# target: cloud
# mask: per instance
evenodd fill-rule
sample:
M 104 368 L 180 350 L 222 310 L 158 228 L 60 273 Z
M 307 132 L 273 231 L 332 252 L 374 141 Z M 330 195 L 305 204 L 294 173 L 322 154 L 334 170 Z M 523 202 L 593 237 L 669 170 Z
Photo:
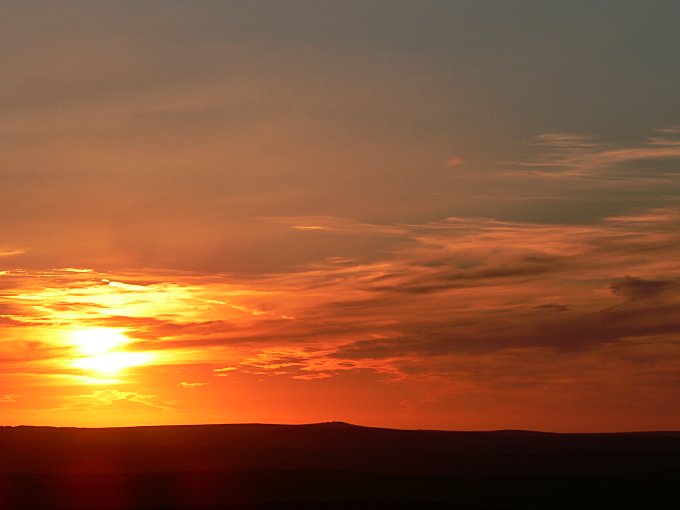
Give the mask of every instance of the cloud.
M 185 389 L 194 389 L 202 387 L 210 384 L 211 383 L 198 382 L 194 382 L 180 381 L 179 386 Z
M 213 369 L 214 375 L 220 377 L 228 377 L 230 372 L 237 370 L 237 368 L 235 367 L 222 367 L 224 368 L 219 368 Z
M 3 394 L 5 395 L 0 395 L 0 403 L 8 403 L 15 402 L 21 398 L 22 398 L 22 395 L 18 394 Z
M 380 235 L 384 236 L 397 235 L 395 236 L 403 235 L 407 230 L 405 227 L 397 225 L 383 225 L 364 223 L 348 218 L 329 216 L 305 216 L 291 217 L 279 216 L 277 217 L 264 217 L 260 218 L 261 221 L 271 223 L 284 225 L 293 230 L 327 232 L 361 235 Z
M 623 146 L 599 142 L 590 137 L 573 133 L 551 133 L 540 135 L 535 144 L 543 151 L 532 160 L 520 162 L 518 166 L 533 169 L 533 173 L 543 176 L 570 177 L 584 177 L 611 180 L 659 183 L 677 179 L 680 175 L 680 131 L 676 128 L 656 129 L 656 134 L 638 145 Z
M 447 165 L 450 167 L 456 167 L 461 166 L 464 162 L 462 158 L 458 156 L 451 156 L 447 161 Z
M 657 129 L 657 135 L 648 138 L 641 145 L 621 146 L 599 142 L 590 137 L 573 133 L 551 133 L 540 135 L 537 139 L 536 145 L 544 151 L 532 160 L 520 162 L 518 166 L 532 168 L 534 173 L 544 176 L 559 176 L 586 177 L 610 180 L 633 181 L 650 181 L 677 180 L 680 175 L 680 132 L 676 127 Z
M 69 396 L 64 398 L 63 408 L 75 410 L 82 409 L 92 409 L 116 407 L 123 407 L 128 405 L 148 407 L 162 410 L 171 408 L 169 403 L 161 403 L 156 401 L 157 395 L 147 395 L 136 392 L 112 390 L 97 390 L 87 394 Z
M 631 301 L 635 301 L 659 297 L 672 290 L 680 291 L 680 284 L 678 281 L 658 280 L 645 280 L 628 276 L 621 280 L 612 284 L 610 287 L 615 294 L 620 295 Z
M 456 355 L 480 362 L 519 350 L 571 358 L 593 353 L 624 352 L 631 360 L 642 345 L 658 345 L 658 360 L 653 349 L 645 349 L 651 367 L 672 355 L 672 338 L 680 333 L 680 309 L 678 251 L 680 244 L 680 209 L 664 208 L 612 216 L 598 223 L 563 225 L 516 222 L 476 218 L 450 218 L 443 221 L 395 226 L 401 241 L 380 256 L 324 259 L 292 272 L 272 273 L 264 277 L 170 273 L 73 273 L 15 274 L 0 303 L 10 321 L 31 321 L 57 332 L 65 319 L 92 327 L 121 327 L 132 340 L 129 350 L 155 353 L 159 363 L 169 365 L 211 364 L 210 373 L 217 377 L 254 375 L 311 381 L 366 370 L 395 380 L 412 373 L 422 377 L 443 377 L 451 373 L 447 366 Z M 40 340 L 23 359 L 42 359 L 44 363 L 66 355 Z M 87 401 L 154 403 L 131 394 L 104 393 Z M 50 361 L 40 373 L 64 373 L 63 366 Z M 195 384 L 185 378 L 172 383 L 188 388 Z M 5 329 L 18 335 L 9 322 Z M 194 382 L 206 375 L 196 372 Z M 326 224 L 343 224 L 325 218 Z
M 19 255 L 26 253 L 26 250 L 22 249 L 0 249 L 0 257 L 9 257 Z

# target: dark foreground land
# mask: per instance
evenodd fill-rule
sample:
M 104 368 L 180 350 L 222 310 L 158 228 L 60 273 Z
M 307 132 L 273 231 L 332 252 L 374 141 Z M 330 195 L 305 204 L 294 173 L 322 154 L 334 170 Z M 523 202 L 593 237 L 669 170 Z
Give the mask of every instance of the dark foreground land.
M 0 510 L 91 510 L 344 509 L 538 509 L 629 508 L 652 509 L 675 507 L 680 481 L 680 433 L 668 432 L 612 434 L 553 434 L 517 431 L 471 432 L 409 431 L 360 427 L 339 423 L 296 426 L 274 425 L 224 425 L 89 429 L 26 427 L 0 427 Z

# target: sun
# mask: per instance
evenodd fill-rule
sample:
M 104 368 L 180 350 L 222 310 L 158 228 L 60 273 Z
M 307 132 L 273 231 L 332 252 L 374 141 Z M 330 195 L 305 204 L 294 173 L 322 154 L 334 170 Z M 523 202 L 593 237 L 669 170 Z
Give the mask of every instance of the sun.
M 126 336 L 121 329 L 105 328 L 90 328 L 76 330 L 70 333 L 70 340 L 76 347 L 81 355 L 88 356 L 92 356 L 104 353 L 116 348 L 121 347 L 131 342 L 131 339 Z
M 151 358 L 150 354 L 146 353 L 128 352 L 112 352 L 89 357 L 81 358 L 74 361 L 73 367 L 94 371 L 105 374 L 114 374 L 119 372 L 124 369 L 132 367 L 146 364 Z
M 133 341 L 124 334 L 125 330 L 112 328 L 89 328 L 70 331 L 69 338 L 71 343 L 78 352 L 78 357 L 72 361 L 72 367 L 104 374 L 115 374 L 127 368 L 148 364 L 152 357 L 150 353 L 140 352 L 129 352 L 124 348 Z

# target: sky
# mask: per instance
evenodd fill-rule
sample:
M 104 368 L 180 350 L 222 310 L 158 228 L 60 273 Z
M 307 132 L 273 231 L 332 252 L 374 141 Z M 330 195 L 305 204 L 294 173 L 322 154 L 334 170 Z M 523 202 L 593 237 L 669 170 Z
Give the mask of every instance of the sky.
M 675 0 L 577 2 L 557 0 L 176 1 L 5 1 L 0 8 L 0 396 L 0 425 L 117 426 L 186 423 L 305 423 L 338 420 L 365 425 L 407 428 L 611 431 L 680 429 L 680 33 L 680 4 Z

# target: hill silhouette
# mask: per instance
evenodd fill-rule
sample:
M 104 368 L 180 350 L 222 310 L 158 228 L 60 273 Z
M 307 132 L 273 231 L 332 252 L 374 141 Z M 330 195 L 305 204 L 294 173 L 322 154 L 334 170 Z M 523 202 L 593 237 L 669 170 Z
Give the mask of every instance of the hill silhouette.
M 278 508 L 442 508 L 479 509 L 562 508 L 653 508 L 675 493 L 680 477 L 680 432 L 657 432 L 590 434 L 560 434 L 522 431 L 462 432 L 382 429 L 333 422 L 308 425 L 246 424 L 85 429 L 40 427 L 0 427 L 0 508 L 12 510 L 162 510 L 215 510 L 225 508 L 261 509 Z

